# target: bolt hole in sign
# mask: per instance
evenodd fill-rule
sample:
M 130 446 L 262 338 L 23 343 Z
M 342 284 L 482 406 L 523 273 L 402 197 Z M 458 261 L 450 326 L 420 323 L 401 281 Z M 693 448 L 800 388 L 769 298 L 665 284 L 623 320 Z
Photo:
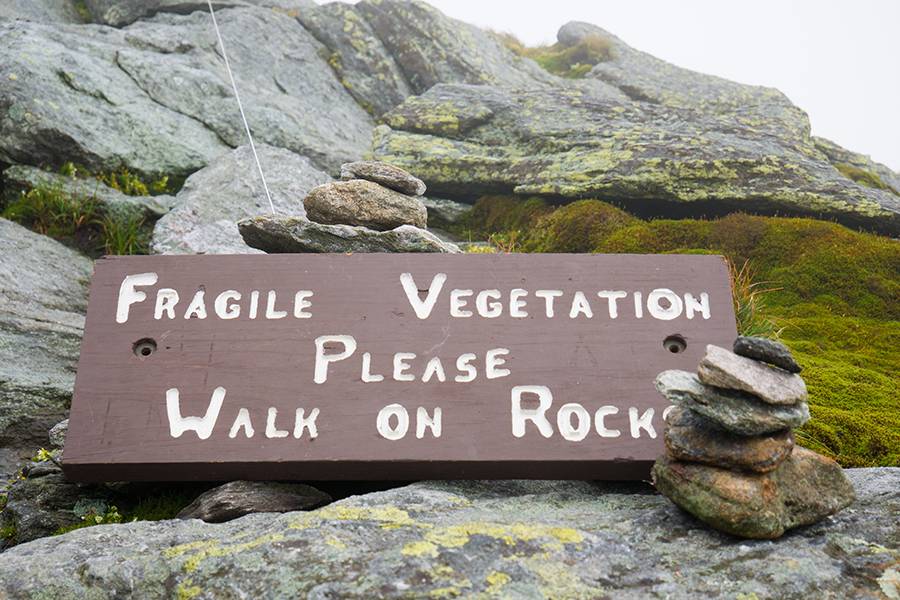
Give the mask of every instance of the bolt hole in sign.
M 709 344 L 729 346 L 736 334 L 727 268 L 721 257 L 705 255 L 569 255 L 308 254 L 283 255 L 113 257 L 96 261 L 64 455 L 64 473 L 75 481 L 278 479 L 287 480 L 466 478 L 642 479 L 662 450 L 663 421 L 669 404 L 654 390 L 654 376 L 666 369 L 693 370 Z

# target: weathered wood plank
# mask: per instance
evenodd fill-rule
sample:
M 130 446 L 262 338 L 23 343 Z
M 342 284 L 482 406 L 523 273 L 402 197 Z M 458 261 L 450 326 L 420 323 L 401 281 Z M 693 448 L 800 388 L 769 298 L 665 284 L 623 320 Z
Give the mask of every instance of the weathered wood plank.
M 661 449 L 662 413 L 668 405 L 654 389 L 654 376 L 663 369 L 694 369 L 708 343 L 730 346 L 736 334 L 726 266 L 720 257 L 656 255 L 379 255 L 163 256 L 108 258 L 96 263 L 64 457 L 65 473 L 74 480 L 370 479 L 455 478 L 644 478 Z M 177 390 L 177 409 L 183 417 L 203 417 L 216 397 L 217 387 L 226 390 L 206 440 L 190 427 L 175 437 L 179 415 L 166 412 Z M 401 282 L 401 273 L 409 273 L 422 301 L 438 273 L 447 277 L 428 316 L 418 315 Z M 401 405 L 410 419 L 404 436 L 397 414 L 378 427 L 378 414 L 388 405 Z M 538 409 L 538 392 L 553 394 L 544 422 L 526 411 Z M 155 274 L 134 280 L 135 303 L 128 304 L 126 275 Z M 350 357 L 324 364 L 323 357 L 349 351 L 350 337 L 357 347 Z M 298 407 L 315 430 L 294 431 Z M 625 292 L 615 300 L 616 317 L 610 317 L 610 295 L 603 292 Z M 472 290 L 472 294 L 457 293 L 457 309 L 451 310 L 452 290 Z M 255 318 L 251 318 L 252 290 L 259 291 Z M 367 377 L 382 381 L 363 381 L 364 353 L 369 355 Z M 636 315 L 635 292 L 640 293 L 641 316 Z M 433 425 L 441 408 L 439 438 Z M 266 313 L 270 290 L 276 299 Z

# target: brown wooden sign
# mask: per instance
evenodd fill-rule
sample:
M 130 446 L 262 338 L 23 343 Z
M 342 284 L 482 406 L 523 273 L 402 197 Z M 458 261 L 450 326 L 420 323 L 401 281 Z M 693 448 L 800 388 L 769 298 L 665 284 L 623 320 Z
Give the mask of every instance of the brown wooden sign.
M 726 265 L 721 257 L 672 255 L 482 255 L 364 254 L 338 255 L 161 256 L 108 258 L 96 262 L 64 456 L 64 472 L 74 480 L 135 480 L 513 478 L 635 479 L 647 477 L 651 463 L 662 451 L 662 420 L 668 403 L 653 389 L 656 373 L 670 368 L 694 370 L 708 343 L 729 346 L 736 334 Z

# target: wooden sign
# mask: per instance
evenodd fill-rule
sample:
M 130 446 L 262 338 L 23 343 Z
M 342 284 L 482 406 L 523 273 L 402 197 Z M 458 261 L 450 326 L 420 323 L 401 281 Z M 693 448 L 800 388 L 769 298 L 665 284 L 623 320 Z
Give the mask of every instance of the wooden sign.
M 654 376 L 668 368 L 694 370 L 708 343 L 730 346 L 736 334 L 727 270 L 722 257 L 697 255 L 475 255 L 400 254 L 308 255 L 168 256 L 106 258 L 96 262 L 64 456 L 64 473 L 73 480 L 138 480 L 508 478 L 636 479 L 648 477 L 650 463 L 662 452 L 663 417 L 668 405 L 654 389 Z

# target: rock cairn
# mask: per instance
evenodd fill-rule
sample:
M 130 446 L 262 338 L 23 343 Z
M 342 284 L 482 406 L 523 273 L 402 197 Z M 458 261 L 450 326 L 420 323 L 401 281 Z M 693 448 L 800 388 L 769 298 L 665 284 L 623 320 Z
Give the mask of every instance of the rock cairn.
M 303 201 L 309 219 L 322 224 L 360 226 L 379 231 L 386 231 L 405 225 L 425 228 L 427 224 L 427 213 L 425 205 L 418 197 L 425 193 L 425 183 L 402 169 L 381 162 L 361 161 L 341 165 L 341 176 L 344 181 L 326 183 L 313 188 Z
M 696 374 L 672 369 L 657 376 L 656 387 L 674 406 L 667 418 L 665 433 L 666 455 L 657 460 L 652 472 L 655 487 L 679 506 L 716 529 L 741 537 L 775 539 L 793 527 L 814 523 L 850 505 L 855 499 L 854 491 L 839 465 L 829 458 L 795 445 L 792 429 L 808 422 L 807 390 L 798 365 L 784 345 L 764 338 L 738 337 L 731 351 L 710 344 Z
M 420 252 L 459 253 L 459 247 L 427 230 L 427 209 L 421 197 L 425 190 L 424 182 L 402 169 L 381 162 L 361 161 L 343 164 L 341 168 L 342 181 L 327 182 L 311 189 L 303 200 L 306 216 L 255 216 L 238 221 L 238 229 L 244 242 L 251 247 L 268 253 L 347 252 Z

